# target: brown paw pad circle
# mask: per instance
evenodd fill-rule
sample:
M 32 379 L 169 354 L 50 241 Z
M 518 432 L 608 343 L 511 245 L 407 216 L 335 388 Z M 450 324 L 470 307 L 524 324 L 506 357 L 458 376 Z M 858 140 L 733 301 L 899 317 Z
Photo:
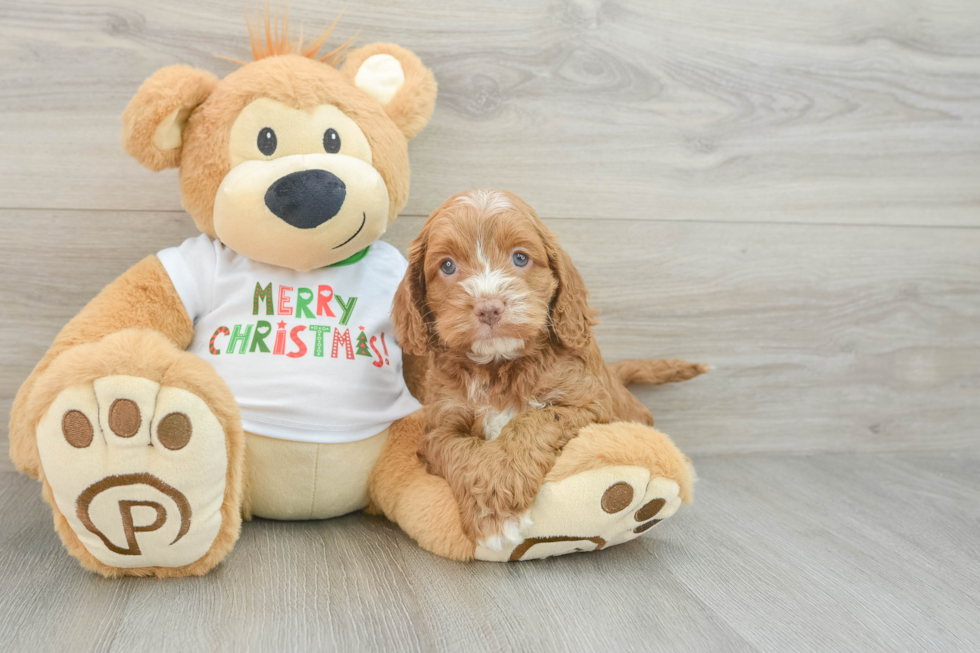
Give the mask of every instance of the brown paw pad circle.
M 665 498 L 658 498 L 653 500 L 652 500 L 643 506 L 636 512 L 635 516 L 636 522 L 643 522 L 649 520 L 659 513 L 666 503 Z
M 62 432 L 66 441 L 73 447 L 78 448 L 84 448 L 89 446 L 93 442 L 94 430 L 90 421 L 81 411 L 75 410 L 69 410 L 64 415 L 62 421 Z
M 142 421 L 140 411 L 136 403 L 129 399 L 116 399 L 112 404 L 109 411 L 108 422 L 110 428 L 118 437 L 125 438 L 133 437 L 138 431 Z
M 167 415 L 161 419 L 157 427 L 157 436 L 161 444 L 166 448 L 170 450 L 177 450 L 181 449 L 188 444 L 192 434 L 192 427 L 190 419 L 183 413 L 175 412 Z
M 634 529 L 634 533 L 640 534 L 648 530 L 663 520 L 655 519 L 651 521 L 643 524 L 642 524 Z
M 634 492 L 632 486 L 625 482 L 620 481 L 612 485 L 606 489 L 601 499 L 601 507 L 606 513 L 613 514 L 621 511 L 628 507 L 633 500 Z

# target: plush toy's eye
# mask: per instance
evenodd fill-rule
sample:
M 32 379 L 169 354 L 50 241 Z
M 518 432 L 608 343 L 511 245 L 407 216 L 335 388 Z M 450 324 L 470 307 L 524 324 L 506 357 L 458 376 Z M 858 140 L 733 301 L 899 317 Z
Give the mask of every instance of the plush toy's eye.
M 336 130 L 332 128 L 330 128 L 325 131 L 323 138 L 323 144 L 324 150 L 328 153 L 338 153 L 341 147 L 341 140 Z
M 454 274 L 457 270 L 455 263 L 451 259 L 447 259 L 441 264 L 440 269 L 445 275 L 450 276 Z
M 512 257 L 513 264 L 518 267 L 524 268 L 529 262 L 529 257 L 525 253 L 521 252 L 515 252 Z
M 270 128 L 266 127 L 260 131 L 257 140 L 257 146 L 261 153 L 266 156 L 271 156 L 277 148 L 277 138 L 275 132 Z

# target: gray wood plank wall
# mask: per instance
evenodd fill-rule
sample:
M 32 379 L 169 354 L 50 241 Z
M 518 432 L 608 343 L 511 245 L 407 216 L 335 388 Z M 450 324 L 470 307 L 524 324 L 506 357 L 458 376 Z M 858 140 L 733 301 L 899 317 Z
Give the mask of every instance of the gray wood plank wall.
M 508 2 L 414 3 L 410 9 L 372 0 L 348 7 L 337 31 L 342 37 L 358 31 L 358 43 L 392 39 L 417 51 L 436 73 L 441 93 L 431 124 L 412 144 L 412 200 L 387 238 L 403 248 L 430 210 L 449 194 L 474 186 L 505 187 L 525 197 L 556 230 L 579 264 L 605 317 L 599 336 L 607 357 L 685 357 L 713 364 L 713 375 L 682 386 L 640 392 L 666 430 L 691 452 L 888 450 L 973 446 L 980 434 L 980 100 L 980 10 L 966 1 L 854 3 L 771 2 L 581 2 Z M 248 56 L 242 8 L 233 2 L 93 3 L 11 0 L 0 5 L 0 246 L 5 310 L 0 315 L 0 396 L 3 408 L 62 324 L 105 284 L 136 260 L 195 232 L 180 207 L 175 172 L 148 173 L 127 157 L 119 146 L 119 114 L 141 81 L 159 67 L 182 61 L 225 74 L 236 66 L 214 55 Z M 302 0 L 291 4 L 292 18 L 310 32 L 332 19 L 340 7 Z
M 398 6 L 384 0 L 367 0 L 349 5 L 337 32 L 342 38 L 357 32 L 359 44 L 389 39 L 416 51 L 435 72 L 441 89 L 438 113 L 413 148 L 414 190 L 406 213 L 425 216 L 446 196 L 473 185 L 513 189 L 549 218 L 798 222 L 977 226 L 980 68 L 980 14 L 969 0 L 930 0 L 865 3 L 825 3 L 795 0 L 704 1 L 690 4 L 658 0 L 528 2 L 524 0 L 453 2 L 429 0 Z M 3 171 L 1 206 L 72 209 L 179 210 L 173 174 L 155 175 L 138 168 L 118 148 L 118 115 L 142 80 L 161 66 L 182 62 L 226 74 L 237 66 L 214 55 L 248 58 L 241 3 L 230 0 L 153 3 L 119 0 L 98 3 L 8 0 L 0 8 L 4 62 L 0 100 Z M 307 35 L 331 20 L 344 4 L 304 0 L 290 3 L 294 26 L 303 21 Z

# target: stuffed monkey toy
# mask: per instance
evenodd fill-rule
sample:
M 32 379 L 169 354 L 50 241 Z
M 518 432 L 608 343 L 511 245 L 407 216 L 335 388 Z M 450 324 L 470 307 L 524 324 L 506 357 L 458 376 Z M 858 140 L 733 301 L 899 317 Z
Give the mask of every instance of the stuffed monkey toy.
M 244 518 L 323 519 L 366 508 L 385 513 L 426 549 L 454 559 L 516 560 L 601 548 L 627 540 L 669 515 L 691 494 L 691 466 L 668 440 L 636 425 L 589 426 L 568 446 L 546 481 L 531 512 L 535 525 L 518 541 L 494 551 L 476 545 L 461 530 L 457 507 L 444 480 L 425 473 L 416 455 L 423 433 L 416 400 L 408 389 L 422 376 L 403 360 L 391 328 L 390 305 L 408 264 L 396 249 L 378 239 L 406 204 L 410 178 L 407 142 L 425 126 L 434 108 L 437 83 L 415 55 L 397 45 L 379 44 L 318 56 L 327 34 L 307 46 L 289 41 L 285 19 L 280 32 L 251 38 L 254 59 L 220 81 L 209 72 L 181 65 L 160 69 L 141 86 L 123 114 L 123 147 L 151 171 L 179 166 L 181 199 L 202 234 L 139 262 L 108 286 L 66 325 L 17 393 L 10 420 L 10 455 L 19 471 L 39 479 L 64 546 L 86 568 L 108 576 L 174 577 L 205 574 L 232 549 Z

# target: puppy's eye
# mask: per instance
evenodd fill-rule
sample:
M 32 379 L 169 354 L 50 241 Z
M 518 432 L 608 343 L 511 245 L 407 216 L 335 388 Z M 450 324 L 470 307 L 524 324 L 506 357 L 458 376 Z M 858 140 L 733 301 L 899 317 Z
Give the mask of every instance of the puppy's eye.
M 328 153 L 338 153 L 341 147 L 341 140 L 336 130 L 332 128 L 330 128 L 325 131 L 323 138 L 323 144 L 324 150 Z
M 265 127 L 259 133 L 257 139 L 257 146 L 260 152 L 266 156 L 271 156 L 277 148 L 277 138 L 275 133 L 271 128 Z
M 458 270 L 455 264 L 452 260 L 448 259 L 441 264 L 440 269 L 444 275 L 451 276 Z
M 525 253 L 521 252 L 515 252 L 512 257 L 512 261 L 515 266 L 523 268 L 529 263 L 529 257 Z

